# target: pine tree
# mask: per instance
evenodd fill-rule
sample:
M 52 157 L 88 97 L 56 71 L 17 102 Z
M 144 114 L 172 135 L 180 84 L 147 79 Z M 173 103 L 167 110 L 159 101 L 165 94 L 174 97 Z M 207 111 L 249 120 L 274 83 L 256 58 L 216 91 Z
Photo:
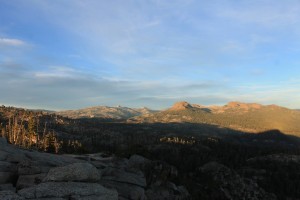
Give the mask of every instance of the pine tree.
M 34 127 L 36 126 L 35 122 L 35 118 L 32 116 L 31 115 L 28 121 L 28 126 L 29 142 L 29 147 L 33 146 L 32 145 L 32 141 L 34 140 L 36 128 Z

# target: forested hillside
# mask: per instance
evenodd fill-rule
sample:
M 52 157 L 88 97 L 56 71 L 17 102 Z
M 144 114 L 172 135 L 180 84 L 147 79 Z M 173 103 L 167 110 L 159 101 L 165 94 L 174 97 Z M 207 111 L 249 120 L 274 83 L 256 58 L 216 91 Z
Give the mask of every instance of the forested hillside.
M 32 148 L 48 152 L 53 152 L 57 153 L 61 151 L 71 151 L 75 152 L 81 148 L 81 143 L 77 140 L 75 135 L 71 135 L 72 130 L 70 130 L 70 127 L 75 130 L 77 126 L 75 122 L 69 119 L 59 116 L 55 114 L 50 114 L 46 112 L 40 111 L 36 111 L 19 108 L 0 106 L 0 122 L 1 136 L 7 138 L 8 142 L 24 148 Z

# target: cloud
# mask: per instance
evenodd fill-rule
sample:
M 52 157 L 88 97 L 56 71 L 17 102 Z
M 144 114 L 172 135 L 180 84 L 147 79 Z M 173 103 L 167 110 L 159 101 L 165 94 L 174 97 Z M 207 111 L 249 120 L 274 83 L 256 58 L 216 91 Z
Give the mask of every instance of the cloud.
M 135 100 L 135 101 L 140 102 L 145 102 L 146 105 L 157 104 L 162 105 L 162 108 L 165 109 L 170 107 L 176 102 L 182 101 L 186 101 L 193 104 L 208 105 L 224 105 L 225 103 L 230 101 L 231 99 L 229 98 L 217 95 L 208 95 L 198 94 L 198 95 L 190 97 L 184 97 L 160 96 L 156 97 L 154 96 L 144 97 L 140 97 Z
M 233 1 L 229 1 L 221 6 L 217 7 L 218 10 L 217 15 L 220 17 L 230 19 L 236 22 L 247 24 L 251 23 L 268 28 L 274 28 L 276 29 L 288 26 L 299 24 L 300 12 L 300 5 L 299 1 L 290 1 L 290 3 L 282 2 L 278 1 L 265 0 L 261 1 L 243 1 L 237 2 Z
M 52 109 L 72 109 L 95 105 L 121 105 L 133 107 L 137 107 L 148 106 L 152 108 L 159 109 L 167 107 L 175 101 L 182 99 L 182 95 L 188 100 L 198 100 L 205 99 L 203 93 L 209 94 L 207 91 L 211 88 L 224 88 L 223 84 L 211 82 L 205 83 L 183 81 L 181 84 L 176 84 L 166 80 L 155 81 L 137 80 L 108 79 L 68 66 L 50 66 L 39 70 L 35 70 L 24 67 L 19 63 L 12 63 L 0 64 L 0 68 L 5 69 L 0 75 L 0 90 L 1 94 L 0 103 L 8 105 L 18 105 L 28 107 L 34 107 Z M 146 101 L 147 97 L 156 99 L 154 102 Z M 166 99 L 170 99 L 167 104 Z M 12 66 L 21 66 L 19 67 L 10 67 Z
M 47 68 L 43 71 L 38 71 L 34 72 L 34 76 L 37 78 L 42 79 L 50 78 L 61 77 L 72 77 L 76 78 L 80 72 L 74 68 L 69 67 L 65 66 L 51 66 Z
M 109 1 L 91 0 L 87 1 L 77 0 L 46 1 L 29 0 L 7 3 L 18 15 L 18 19 L 26 19 L 26 31 L 20 33 L 20 29 L 8 30 L 16 35 L 24 35 L 24 40 L 16 39 L 13 34 L 0 40 L 0 90 L 3 94 L 0 101 L 6 103 L 24 104 L 58 109 L 73 108 L 102 104 L 136 106 L 147 106 L 155 108 L 167 107 L 177 100 L 186 100 L 202 104 L 222 104 L 229 100 L 253 101 L 264 102 L 280 99 L 283 105 L 297 90 L 295 85 L 280 87 L 279 80 L 287 79 L 287 74 L 294 62 L 294 69 L 299 66 L 298 51 L 291 53 L 291 49 L 298 49 L 299 45 L 300 21 L 299 2 L 291 0 L 289 3 L 269 0 L 255 1 L 237 1 L 230 0 L 219 2 L 209 1 L 177 0 L 168 2 L 157 0 L 144 1 L 130 0 L 125 3 L 121 0 Z M 273 84 L 280 89 L 250 89 L 239 85 L 265 84 L 263 79 L 274 80 Z M 27 51 L 28 41 L 35 44 L 34 49 Z M 31 28 L 39 37 L 29 37 Z M 270 95 L 268 99 L 263 98 L 264 91 Z M 296 100 L 288 105 L 297 105 Z M 13 19 L 17 27 L 19 20 Z M 300 73 L 295 69 L 292 74 Z M 296 90 L 286 90 L 289 87 Z
M 84 46 L 84 50 L 88 49 L 88 52 L 79 52 L 80 55 L 92 57 L 105 61 L 124 73 L 136 71 L 136 68 L 148 68 L 148 73 L 155 73 L 160 70 L 175 68 L 189 61 L 194 62 L 193 55 L 197 53 L 198 57 L 202 57 L 204 49 L 208 49 L 192 42 L 190 37 L 184 29 L 176 26 L 184 25 L 184 18 L 186 18 L 188 8 L 192 5 L 193 1 L 172 1 L 172 3 L 164 3 L 160 1 L 150 1 L 144 2 L 134 1 L 130 1 L 125 4 L 121 1 L 116 1 L 103 3 L 102 1 L 89 1 L 87 2 L 74 0 L 71 5 L 64 1 L 57 2 L 55 1 L 30 1 L 30 9 L 33 9 L 49 20 L 51 20 L 51 24 L 64 31 L 78 42 L 83 43 L 77 45 Z M 170 49 L 177 49 L 180 51 L 175 52 Z M 24 6 L 28 8 L 28 1 Z M 68 6 L 62 6 L 62 4 L 68 4 Z M 207 57 L 206 52 L 203 57 Z M 190 54 L 192 50 L 194 53 Z
M 20 105 L 18 106 L 61 110 L 64 109 L 73 109 L 91 106 L 102 105 L 114 106 L 119 105 L 134 107 L 141 107 L 146 106 L 155 109 L 162 109 L 170 107 L 174 102 L 183 100 L 198 104 L 210 105 L 213 104 L 222 105 L 230 101 L 256 102 L 266 104 L 276 103 L 280 105 L 296 108 L 297 101 L 300 97 L 299 82 L 297 79 L 285 82 L 265 84 L 264 86 L 257 84 L 236 86 L 224 81 L 189 81 L 176 79 L 174 80 L 155 80 L 151 81 L 143 80 L 133 80 L 111 79 L 104 78 L 94 74 L 76 69 L 70 66 L 51 66 L 47 67 L 42 70 L 33 70 L 19 64 L 10 62 L 5 65 L 0 63 L 0 68 L 6 69 L 0 73 L 0 92 L 1 94 L 0 103 L 7 105 Z M 291 98 L 291 94 L 294 94 L 294 98 Z
M 17 39 L 12 37 L 1 37 L 0 35 L 0 63 L 7 62 L 11 62 L 9 61 L 18 59 L 20 62 L 23 58 L 28 59 L 28 55 L 27 53 L 31 51 L 33 46 L 33 45 L 24 40 Z M 1 31 L 0 34 L 1 36 Z
M 251 102 L 255 102 L 265 104 L 275 104 L 292 108 L 299 108 L 298 100 L 300 97 L 300 91 L 299 87 L 300 83 L 298 80 L 285 80 L 287 81 L 275 82 L 271 82 L 263 84 L 251 84 L 237 87 L 236 94 L 236 100 L 240 101 Z
M 0 46 L 16 46 L 14 47 L 22 46 L 26 44 L 27 43 L 23 41 L 18 39 L 8 38 L 0 38 Z

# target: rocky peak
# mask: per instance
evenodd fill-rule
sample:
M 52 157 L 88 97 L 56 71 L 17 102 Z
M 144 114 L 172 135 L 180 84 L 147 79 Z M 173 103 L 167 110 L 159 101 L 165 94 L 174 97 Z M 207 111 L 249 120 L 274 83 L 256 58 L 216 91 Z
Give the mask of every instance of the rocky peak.
M 187 102 L 185 101 L 181 101 L 183 102 L 177 102 L 169 109 L 171 110 L 175 110 L 173 111 L 180 110 L 185 110 L 191 108 L 193 108 L 193 106 Z

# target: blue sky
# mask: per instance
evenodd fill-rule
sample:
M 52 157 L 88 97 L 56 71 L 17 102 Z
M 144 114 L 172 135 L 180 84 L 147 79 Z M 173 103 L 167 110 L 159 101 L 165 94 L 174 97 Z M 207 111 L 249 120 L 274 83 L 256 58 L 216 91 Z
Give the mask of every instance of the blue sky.
M 34 108 L 57 109 L 73 109 L 98 105 L 140 107 L 145 106 L 156 109 L 167 108 L 175 102 L 184 100 L 194 103 L 208 105 L 214 104 L 221 105 L 231 101 L 256 102 L 264 104 L 277 104 L 291 108 L 300 108 L 300 0 L 253 0 L 249 1 L 223 0 L 202 1 L 196 0 L 113 0 L 109 1 L 101 0 L 0 0 L 0 104 Z

